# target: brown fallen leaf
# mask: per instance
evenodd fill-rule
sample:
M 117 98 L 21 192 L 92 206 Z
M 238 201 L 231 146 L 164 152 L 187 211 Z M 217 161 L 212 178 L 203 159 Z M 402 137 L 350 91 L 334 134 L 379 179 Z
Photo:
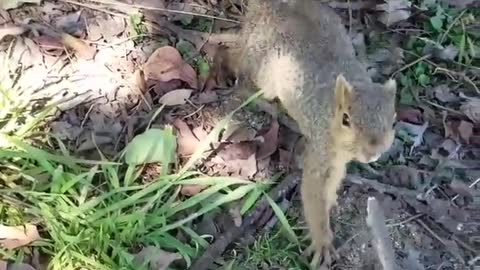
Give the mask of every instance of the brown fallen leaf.
M 236 77 L 235 72 L 233 68 L 234 62 L 228 47 L 223 45 L 213 45 L 211 43 L 210 52 L 213 56 L 213 62 L 203 88 L 203 91 L 208 91 L 213 90 L 216 88 L 223 88 L 228 87 L 229 83 Z
M 440 146 L 432 150 L 431 158 L 439 160 L 450 159 L 456 159 L 458 156 L 459 145 L 452 139 L 445 139 Z
M 399 106 L 396 111 L 397 115 L 397 120 L 399 121 L 403 121 L 415 124 L 424 124 L 422 111 L 416 108 L 407 106 Z
M 161 249 L 154 246 L 147 246 L 142 248 L 142 250 L 134 256 L 134 261 L 137 265 L 141 265 L 148 266 L 148 270 L 166 270 L 173 261 L 181 259 L 182 257 L 180 254 L 167 252 Z
M 236 227 L 240 227 L 242 224 L 242 216 L 240 210 L 240 209 L 238 206 L 238 205 L 229 209 L 228 211 L 233 220 Z
M 192 129 L 192 131 L 196 138 L 200 141 L 206 140 L 208 137 L 208 133 L 201 125 L 196 127 Z
M 450 138 L 454 140 L 458 143 L 464 143 L 469 144 L 470 142 L 470 138 L 472 137 L 473 133 L 473 124 L 469 122 L 461 120 L 462 121 L 450 120 L 452 121 L 447 121 L 444 126 L 445 130 L 445 136 L 446 138 Z
M 63 54 L 64 50 L 64 46 L 59 38 L 57 38 L 45 35 L 42 35 L 37 37 L 33 37 L 32 39 L 38 46 L 41 52 L 42 52 L 48 55 L 55 56 L 59 56 Z
M 449 184 L 449 188 L 455 193 L 468 198 L 469 199 L 473 199 L 473 196 L 471 188 L 464 182 L 457 179 L 455 179 Z
M 207 187 L 203 185 L 195 185 L 191 184 L 193 185 L 183 185 L 181 189 L 180 193 L 185 196 L 193 196 L 199 193 L 204 189 Z
M 172 80 L 180 80 L 187 83 L 191 87 L 194 89 L 198 88 L 197 76 L 195 70 L 187 63 L 182 58 L 182 57 L 176 48 L 169 46 L 166 46 L 159 48 L 150 56 L 145 65 L 144 69 L 147 80 L 151 80 L 161 82 L 168 82 Z
M 77 56 L 83 59 L 88 60 L 93 59 L 96 53 L 96 48 L 93 47 L 87 44 L 83 41 L 71 35 L 64 33 L 62 33 L 61 38 L 62 36 L 62 41 L 65 45 L 65 46 L 74 50 Z
M 139 69 L 136 69 L 134 74 L 135 80 L 135 82 L 140 91 L 145 94 L 147 90 L 147 87 L 143 70 Z
M 200 142 L 199 141 L 194 135 L 189 127 L 185 122 L 178 118 L 174 120 L 173 125 L 177 130 L 178 131 L 177 135 L 178 153 L 182 156 L 189 156 L 194 153 L 198 146 Z
M 435 97 L 436 98 L 440 101 L 445 103 L 452 102 L 458 100 L 458 97 L 454 94 L 452 92 L 449 86 L 445 84 L 443 84 L 435 87 L 433 90 Z
M 254 153 L 246 159 L 236 159 L 225 161 L 225 163 L 228 167 L 230 171 L 246 178 L 250 178 L 254 176 L 258 170 L 257 163 L 257 161 L 255 153 Z
M 198 105 L 212 103 L 218 101 L 219 98 L 216 92 L 215 91 L 211 91 L 207 90 L 203 92 L 200 92 L 195 98 L 194 96 L 193 103 L 194 103 Z
M 13 249 L 27 245 L 37 240 L 41 239 L 36 226 L 31 224 L 27 224 L 24 226 L 10 226 L 0 225 L 0 245 L 7 249 Z
M 385 175 L 381 181 L 383 183 L 405 188 L 414 189 L 420 188 L 422 183 L 418 171 L 414 168 L 403 165 L 394 165 L 387 168 Z
M 231 143 L 224 143 L 219 146 L 220 150 L 216 153 L 218 154 L 211 160 L 217 164 L 223 164 L 227 166 L 226 171 L 241 176 L 248 178 L 253 177 L 257 171 L 257 161 L 256 156 L 257 144 L 253 141 L 245 141 L 247 142 Z
M 465 98 L 468 100 L 460 106 L 460 110 L 472 121 L 476 124 L 480 124 L 480 99 L 478 98 L 471 98 L 461 94 L 461 97 Z
M 262 142 L 259 146 L 257 153 L 257 158 L 259 159 L 263 159 L 270 156 L 271 155 L 277 150 L 278 146 L 278 138 L 279 124 L 277 120 L 273 120 L 273 121 L 269 131 L 262 136 L 260 136 Z
M 380 21 L 388 27 L 398 22 L 408 19 L 411 15 L 410 8 L 412 4 L 410 1 L 404 0 L 385 0 L 386 3 L 377 5 L 377 10 L 383 11 L 378 18 Z
M 173 106 L 186 104 L 186 100 L 190 97 L 193 91 L 194 90 L 188 89 L 179 89 L 168 92 L 162 96 L 159 100 L 160 103 L 165 105 L 166 106 Z
M 15 36 L 23 34 L 26 30 L 25 28 L 18 26 L 11 25 L 7 25 L 0 28 L 0 42 L 4 37 L 9 36 Z
M 242 142 L 230 144 L 224 144 L 219 147 L 221 151 L 218 151 L 217 155 L 225 161 L 236 160 L 244 160 L 248 159 L 251 155 L 255 153 L 257 149 L 257 145 L 252 141 L 245 141 L 247 142 Z

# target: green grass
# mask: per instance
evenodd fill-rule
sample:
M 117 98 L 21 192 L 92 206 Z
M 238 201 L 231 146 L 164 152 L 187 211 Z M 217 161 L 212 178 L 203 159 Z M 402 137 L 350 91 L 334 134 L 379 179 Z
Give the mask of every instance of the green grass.
M 408 105 L 414 105 L 418 103 L 418 98 L 419 94 L 411 89 L 418 88 L 432 87 L 441 83 L 448 79 L 448 73 L 454 77 L 458 77 L 454 72 L 464 72 L 470 69 L 480 68 L 480 34 L 475 29 L 474 25 L 480 18 L 480 9 L 459 10 L 450 8 L 435 1 L 418 1 L 418 6 L 423 9 L 429 19 L 417 21 L 417 27 L 425 31 L 420 35 L 411 35 L 405 46 L 406 63 L 414 63 L 424 54 L 427 47 L 443 50 L 449 46 L 458 50 L 458 54 L 452 59 L 423 59 L 400 73 L 399 82 L 403 88 L 400 92 L 400 103 Z M 471 87 L 471 83 L 466 82 L 465 87 Z M 461 81 L 463 78 L 456 78 Z
M 208 177 L 194 170 L 194 165 L 202 156 L 204 151 L 228 122 L 234 112 L 221 122 L 186 164 L 177 171 L 173 171 L 170 166 L 162 166 L 162 174 L 148 183 L 142 183 L 140 178 L 144 165 L 136 165 L 138 161 L 149 162 L 153 155 L 129 155 L 137 160 L 127 162 L 122 158 L 115 160 L 104 159 L 100 161 L 82 160 L 71 156 L 61 141 L 56 139 L 43 130 L 46 119 L 54 110 L 54 105 L 35 111 L 30 100 L 15 100 L 15 91 L 19 91 L 11 77 L 11 73 L 7 73 L 1 78 L 0 115 L 0 218 L 2 224 L 11 226 L 32 223 L 37 225 L 43 239 L 29 246 L 11 250 L 0 248 L 0 256 L 5 260 L 21 261 L 36 250 L 49 259 L 49 269 L 140 269 L 134 262 L 134 256 L 143 246 L 155 246 L 165 251 L 181 254 L 188 267 L 193 258 L 199 255 L 208 242 L 188 227 L 198 217 L 244 197 L 259 194 L 259 185 L 246 180 L 224 177 Z M 163 151 L 152 153 L 167 163 L 175 162 L 171 157 L 175 148 L 171 141 L 165 139 L 161 147 L 148 138 L 132 146 L 125 153 L 148 151 L 160 147 Z M 189 198 L 182 197 L 179 193 L 182 184 L 200 184 L 210 186 L 203 191 Z M 254 205 L 250 199 L 244 210 L 248 210 Z M 186 239 L 180 242 L 179 235 Z M 247 101 L 244 105 L 254 99 L 257 95 Z M 163 131 L 168 132 L 168 126 Z

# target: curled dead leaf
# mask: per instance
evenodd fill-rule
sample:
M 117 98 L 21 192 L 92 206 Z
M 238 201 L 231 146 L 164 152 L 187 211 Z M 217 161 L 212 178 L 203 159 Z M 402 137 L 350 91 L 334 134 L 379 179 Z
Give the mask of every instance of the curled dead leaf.
M 31 224 L 26 224 L 23 226 L 6 226 L 0 224 L 0 245 L 7 249 L 13 249 L 27 245 L 37 240 L 41 239 L 36 226 Z
M 181 189 L 180 193 L 185 196 L 193 196 L 199 193 L 204 189 L 206 188 L 205 186 L 201 185 L 195 185 L 191 184 L 193 185 L 183 185 Z
M 15 36 L 23 34 L 26 30 L 25 28 L 18 26 L 11 25 L 9 26 L 4 26 L 0 28 L 0 42 L 4 37 L 9 36 Z
M 472 137 L 473 133 L 473 124 L 469 122 L 461 120 L 462 121 L 449 121 L 445 122 L 444 126 L 445 130 L 445 136 L 446 138 L 450 138 L 454 140 L 458 143 L 464 143 L 469 144 L 470 142 L 470 138 Z
M 469 199 L 473 199 L 473 196 L 471 188 L 464 182 L 457 179 L 454 179 L 449 185 L 449 187 L 453 192 L 457 194 L 465 197 Z
M 409 10 L 411 6 L 411 2 L 406 0 L 385 0 L 386 4 L 381 4 L 377 6 L 377 10 L 384 11 L 379 15 L 379 20 L 388 27 L 398 22 L 405 20 L 409 18 L 411 14 L 410 10 Z
M 461 95 L 461 97 L 466 98 L 468 98 L 466 102 L 460 106 L 460 110 L 472 121 L 476 124 L 480 124 L 480 99 L 478 98 L 474 98 L 466 97 L 465 95 Z
M 259 146 L 257 153 L 257 158 L 259 159 L 263 159 L 270 156 L 271 155 L 277 150 L 278 146 L 279 124 L 277 120 L 275 120 L 277 119 L 273 120 L 272 124 L 268 132 L 262 136 L 262 142 Z
M 403 165 L 396 165 L 388 167 L 382 180 L 383 183 L 405 188 L 414 189 L 421 187 L 421 179 L 417 170 L 414 168 Z
M 173 106 L 186 104 L 186 100 L 190 97 L 193 91 L 194 90 L 188 89 L 179 89 L 168 92 L 162 96 L 159 100 L 160 103 L 165 105 L 168 106 Z
M 399 121 L 403 121 L 408 122 L 414 124 L 421 124 L 425 121 L 423 121 L 423 116 L 422 111 L 416 108 L 407 106 L 399 106 L 396 111 L 397 115 L 397 120 Z
M 178 118 L 174 120 L 173 125 L 177 130 L 178 131 L 177 135 L 178 153 L 182 156 L 188 156 L 194 153 L 198 146 L 200 142 L 199 141 L 192 132 L 188 125 L 183 121 Z
M 62 36 L 62 41 L 65 45 L 65 46 L 70 48 L 73 49 L 78 57 L 88 60 L 93 59 L 96 53 L 96 49 L 94 47 L 90 46 L 83 41 L 71 35 L 64 33 L 60 36 Z
M 134 74 L 135 80 L 135 82 L 137 86 L 142 93 L 146 93 L 147 87 L 143 70 L 139 69 L 137 69 Z
M 165 47 L 158 48 L 149 58 L 146 63 L 144 68 L 147 80 L 150 80 L 162 82 L 168 82 L 174 80 L 180 80 L 187 83 L 191 87 L 195 89 L 198 87 L 197 77 L 194 69 L 182 59 L 182 57 L 176 48 L 169 46 L 163 46 Z

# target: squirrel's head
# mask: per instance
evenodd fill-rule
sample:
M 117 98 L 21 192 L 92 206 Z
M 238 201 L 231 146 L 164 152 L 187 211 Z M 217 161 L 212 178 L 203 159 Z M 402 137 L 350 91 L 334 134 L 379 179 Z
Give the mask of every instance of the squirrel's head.
M 396 118 L 395 107 L 396 82 L 391 79 L 382 85 L 377 83 L 367 82 L 347 82 L 343 75 L 339 75 L 336 80 L 335 89 L 335 114 L 333 126 L 335 131 L 335 142 L 343 150 L 355 160 L 366 163 L 376 161 L 380 156 L 384 152 L 390 147 L 394 139 L 394 131 L 393 126 Z

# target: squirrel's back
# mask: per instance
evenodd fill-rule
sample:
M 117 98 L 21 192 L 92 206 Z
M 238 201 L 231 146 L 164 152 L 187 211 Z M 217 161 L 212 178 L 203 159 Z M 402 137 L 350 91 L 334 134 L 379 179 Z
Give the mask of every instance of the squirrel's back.
M 291 116 L 296 119 L 304 135 L 309 136 L 309 123 L 316 122 L 326 128 L 328 120 L 332 118 L 334 99 L 334 86 L 336 76 L 341 73 L 346 77 L 347 81 L 369 78 L 365 70 L 356 59 L 354 49 L 339 16 L 331 9 L 318 1 L 302 0 L 254 0 L 249 3 L 241 41 L 245 42 L 241 65 L 241 71 L 253 80 L 256 85 L 264 91 L 266 98 L 278 97 Z

